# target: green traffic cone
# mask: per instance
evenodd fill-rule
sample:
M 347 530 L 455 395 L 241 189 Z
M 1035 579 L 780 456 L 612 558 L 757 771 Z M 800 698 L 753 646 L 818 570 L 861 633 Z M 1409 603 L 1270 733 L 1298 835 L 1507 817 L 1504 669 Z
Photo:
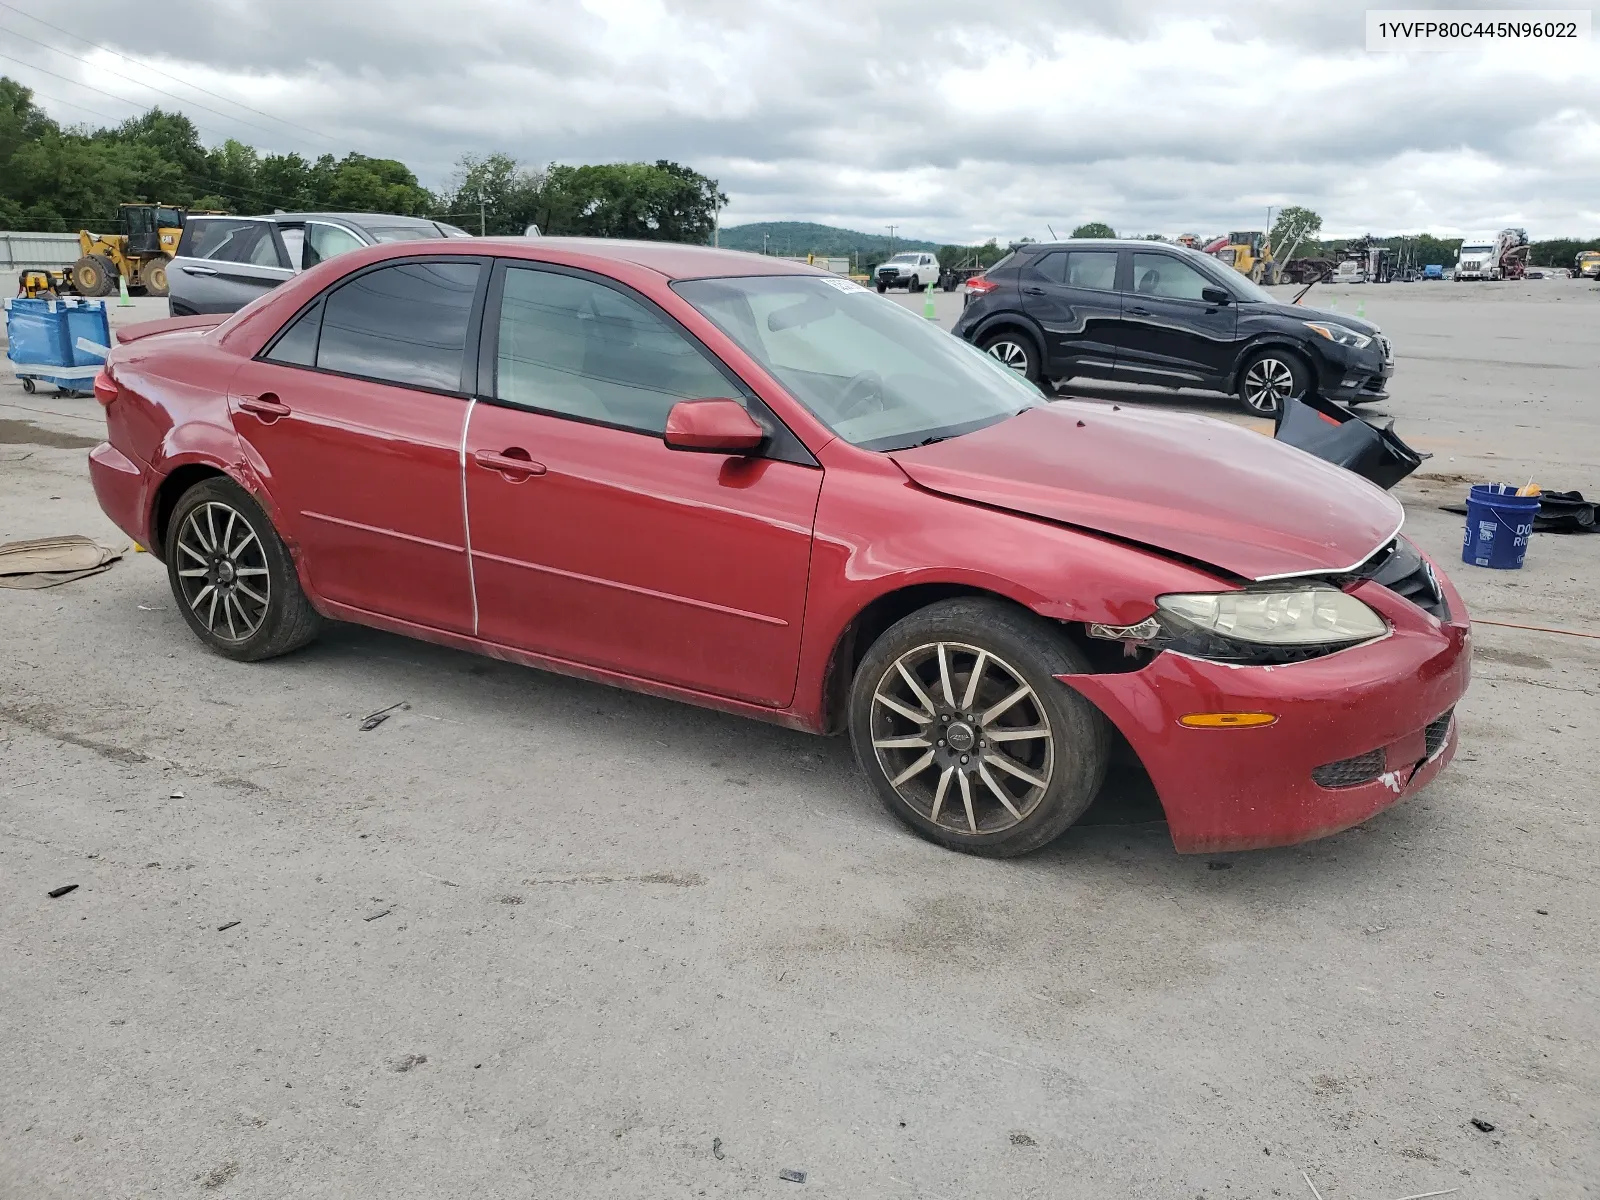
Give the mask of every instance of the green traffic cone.
M 1358 301 L 1356 313 L 1357 318 L 1365 318 L 1365 308 L 1364 301 Z
M 934 301 L 934 283 L 928 283 L 925 289 L 925 302 L 923 314 L 926 319 L 937 320 Z
M 125 276 L 119 274 L 119 294 L 118 307 L 132 307 L 133 303 L 129 293 Z

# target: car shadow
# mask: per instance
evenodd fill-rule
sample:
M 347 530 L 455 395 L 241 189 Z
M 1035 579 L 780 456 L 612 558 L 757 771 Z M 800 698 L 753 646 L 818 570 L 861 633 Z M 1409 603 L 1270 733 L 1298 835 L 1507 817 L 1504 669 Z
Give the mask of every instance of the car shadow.
M 884 811 L 856 763 L 848 736 L 819 737 L 802 731 L 489 658 L 359 626 L 333 624 L 318 641 L 284 662 L 311 659 L 330 665 L 359 661 L 380 676 L 372 681 L 377 695 L 410 695 L 418 707 L 444 706 L 438 715 L 458 724 L 482 726 L 500 722 L 575 739 L 603 737 L 619 758 L 660 758 L 666 746 L 679 767 L 704 770 L 709 786 L 752 787 L 751 802 L 759 802 L 757 791 L 803 796 L 806 807 L 827 824 L 856 831 L 875 826 L 889 835 L 911 837 Z M 1421 819 L 1414 812 L 1394 823 L 1395 812 L 1381 815 L 1374 824 L 1302 846 L 1228 854 L 1181 856 L 1173 849 L 1159 798 L 1143 767 L 1125 754 L 1114 760 L 1099 794 L 1077 823 L 1051 845 L 1013 862 L 1054 875 L 1126 863 L 1130 850 L 1154 882 L 1178 869 L 1184 877 L 1205 862 L 1251 863 L 1286 882 L 1302 877 L 1304 865 L 1330 858 L 1376 857 L 1365 869 L 1380 869 L 1397 831 L 1402 838 Z M 1388 822 L 1389 836 L 1371 837 L 1379 822 Z

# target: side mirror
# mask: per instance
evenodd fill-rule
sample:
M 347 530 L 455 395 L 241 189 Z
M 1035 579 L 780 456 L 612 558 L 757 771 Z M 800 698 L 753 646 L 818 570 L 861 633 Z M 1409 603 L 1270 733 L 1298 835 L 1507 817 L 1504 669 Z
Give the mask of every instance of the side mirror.
M 1221 305 L 1225 305 L 1232 302 L 1233 298 L 1231 293 L 1219 287 L 1209 286 L 1202 289 L 1201 298 L 1206 302 Z
M 663 436 L 665 446 L 674 450 L 724 454 L 748 454 L 760 448 L 768 435 L 738 401 L 730 399 L 702 399 L 678 402 L 669 412 Z

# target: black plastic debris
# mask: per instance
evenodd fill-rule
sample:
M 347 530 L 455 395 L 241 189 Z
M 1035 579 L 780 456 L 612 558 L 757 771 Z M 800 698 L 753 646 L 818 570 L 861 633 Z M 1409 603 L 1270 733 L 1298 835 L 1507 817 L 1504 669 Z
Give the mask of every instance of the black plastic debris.
M 358 731 L 371 731 L 386 721 L 397 710 L 409 708 L 409 704 L 405 702 L 400 702 L 369 714 L 362 720 L 358 727 Z
M 712 1152 L 715 1159 L 721 1161 L 725 1159 L 725 1153 L 723 1149 L 722 1140 L 720 1137 L 714 1137 L 712 1141 Z
M 241 924 L 241 921 L 237 920 L 232 920 L 216 927 L 218 932 L 224 932 Z
M 779 1170 L 778 1177 L 781 1180 L 801 1184 L 806 1182 L 807 1175 L 804 1170 L 786 1169 Z
M 1425 456 L 1412 449 L 1393 432 L 1391 419 L 1383 426 L 1370 423 L 1343 406 L 1314 394 L 1299 400 L 1287 399 L 1275 435 L 1278 440 L 1360 475 L 1386 489 L 1390 488 L 1417 469 Z
M 77 889 L 80 885 L 74 883 L 58 887 L 51 890 L 47 893 L 49 898 L 58 898 L 67 894 Z
M 1540 508 L 1534 519 L 1533 531 L 1555 533 L 1600 533 L 1600 524 L 1596 518 L 1600 502 L 1585 500 L 1580 492 L 1543 491 L 1539 494 Z M 1466 515 L 1466 504 L 1439 505 L 1439 510 L 1458 515 Z
M 1486 1133 L 1495 1131 L 1495 1125 L 1485 1120 L 1476 1117 L 1471 1119 L 1471 1124 L 1477 1129 Z
M 1230 862 L 1218 860 L 1212 860 L 1207 863 L 1208 869 L 1212 871 L 1216 871 L 1229 870 L 1234 865 Z
M 364 921 L 371 922 L 390 914 L 394 910 L 391 908 L 387 908 L 363 918 Z

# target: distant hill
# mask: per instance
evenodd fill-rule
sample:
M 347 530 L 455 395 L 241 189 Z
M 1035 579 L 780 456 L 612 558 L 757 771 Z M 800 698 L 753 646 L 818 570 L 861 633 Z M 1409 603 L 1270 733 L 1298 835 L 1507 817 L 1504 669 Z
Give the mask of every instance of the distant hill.
M 759 252 L 764 248 L 771 254 L 800 256 L 811 253 L 833 257 L 844 257 L 854 254 L 865 260 L 886 258 L 890 248 L 890 238 L 885 234 L 872 234 L 811 222 L 767 222 L 722 227 L 718 241 L 722 248 Z M 893 241 L 893 250 L 939 250 L 939 244 L 932 242 L 896 237 Z

